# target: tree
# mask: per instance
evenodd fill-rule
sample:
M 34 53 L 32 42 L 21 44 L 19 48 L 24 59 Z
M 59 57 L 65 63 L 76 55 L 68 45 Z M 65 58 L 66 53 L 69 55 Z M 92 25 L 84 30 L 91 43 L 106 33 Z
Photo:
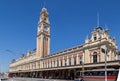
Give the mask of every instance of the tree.
M 120 55 L 120 51 L 118 51 L 119 56 Z

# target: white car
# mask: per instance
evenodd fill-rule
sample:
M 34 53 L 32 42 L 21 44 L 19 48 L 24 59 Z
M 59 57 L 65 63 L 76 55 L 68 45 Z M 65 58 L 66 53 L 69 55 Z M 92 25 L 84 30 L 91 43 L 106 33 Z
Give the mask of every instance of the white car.
M 4 76 L 2 76 L 1 78 L 0 76 L 0 81 L 8 80 L 8 77 Z

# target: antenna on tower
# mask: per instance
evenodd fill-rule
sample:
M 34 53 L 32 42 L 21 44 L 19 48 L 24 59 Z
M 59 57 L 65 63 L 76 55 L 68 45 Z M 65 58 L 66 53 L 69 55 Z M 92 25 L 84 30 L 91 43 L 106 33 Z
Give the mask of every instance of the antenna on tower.
M 107 24 L 105 24 L 105 28 L 107 28 Z
M 108 30 L 108 27 L 106 23 L 105 26 L 106 30 Z
M 101 26 L 99 24 L 99 19 L 100 21 L 99 16 L 99 12 L 97 12 L 97 27 Z
M 45 0 L 43 0 L 43 8 L 45 8 Z

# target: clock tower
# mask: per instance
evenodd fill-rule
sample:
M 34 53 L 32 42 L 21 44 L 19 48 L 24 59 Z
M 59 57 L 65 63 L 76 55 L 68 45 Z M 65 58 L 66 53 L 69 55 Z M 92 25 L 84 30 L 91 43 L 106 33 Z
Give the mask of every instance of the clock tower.
M 48 15 L 47 9 L 45 8 L 43 8 L 40 14 L 40 18 L 38 24 L 37 37 L 37 44 L 36 53 L 37 57 L 41 57 L 42 58 L 50 54 L 50 25 Z

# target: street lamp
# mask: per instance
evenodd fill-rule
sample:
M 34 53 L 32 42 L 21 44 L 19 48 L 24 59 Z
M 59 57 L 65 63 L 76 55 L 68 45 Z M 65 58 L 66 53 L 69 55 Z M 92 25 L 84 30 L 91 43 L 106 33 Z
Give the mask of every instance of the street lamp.
M 81 81 L 84 81 L 84 75 L 85 69 L 83 59 L 82 62 L 82 77 Z
M 82 72 L 84 76 L 84 69 L 85 71 L 84 67 L 84 63 L 82 63 Z
M 106 46 L 105 53 L 105 81 L 107 81 L 107 48 Z
M 107 81 L 107 47 L 105 45 L 105 49 L 101 48 L 101 50 L 105 55 L 105 81 Z

